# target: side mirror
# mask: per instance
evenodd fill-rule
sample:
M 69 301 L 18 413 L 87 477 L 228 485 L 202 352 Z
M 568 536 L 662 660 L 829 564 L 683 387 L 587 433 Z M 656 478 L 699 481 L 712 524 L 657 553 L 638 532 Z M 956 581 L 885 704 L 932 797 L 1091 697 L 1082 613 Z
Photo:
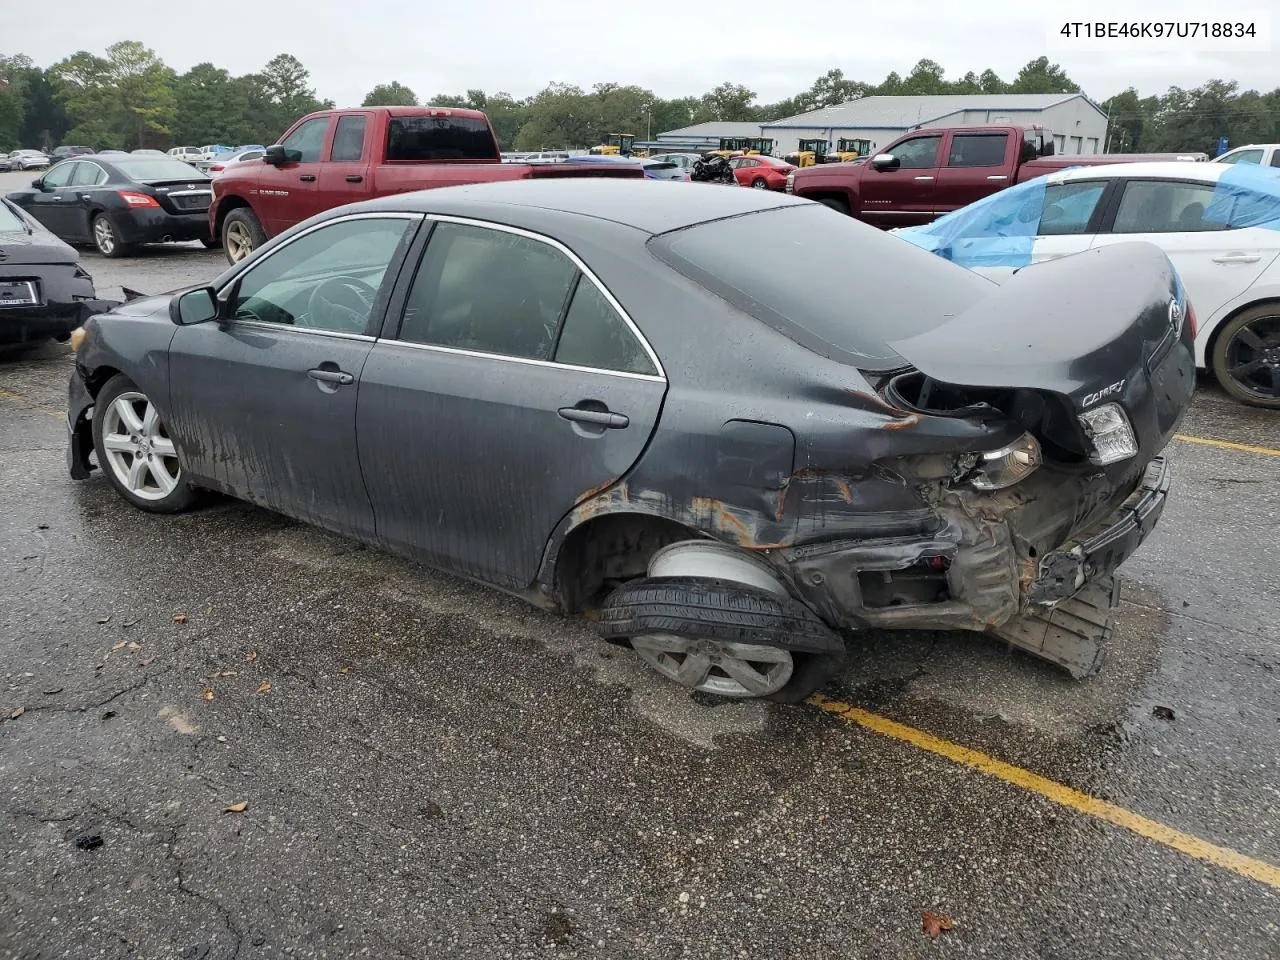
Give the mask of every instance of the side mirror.
M 900 165 L 900 160 L 892 154 L 882 153 L 873 157 L 871 161 L 871 165 L 874 169 L 881 170 L 890 170 L 897 169 Z
M 263 160 L 267 163 L 274 165 L 281 165 L 291 160 L 296 161 L 300 160 L 301 155 L 298 151 L 293 151 L 294 156 L 290 157 L 289 154 L 282 145 L 277 144 L 267 147 L 264 153 Z
M 44 186 L 44 182 L 42 177 L 38 177 L 32 181 L 31 186 L 38 190 L 43 190 Z
M 173 322 L 179 325 L 194 325 L 218 319 L 220 311 L 214 288 L 204 287 L 175 295 L 170 303 L 170 315 Z

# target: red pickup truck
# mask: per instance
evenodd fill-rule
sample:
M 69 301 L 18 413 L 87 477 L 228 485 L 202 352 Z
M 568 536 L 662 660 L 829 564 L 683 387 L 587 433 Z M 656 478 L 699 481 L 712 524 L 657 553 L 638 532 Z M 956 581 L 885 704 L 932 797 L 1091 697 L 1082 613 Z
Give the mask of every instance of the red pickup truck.
M 261 159 L 230 165 L 213 183 L 213 201 L 209 211 L 211 235 L 222 242 L 228 261 L 235 264 L 272 237 L 323 210 L 375 197 L 436 187 L 541 177 L 644 177 L 640 164 L 502 164 L 496 136 L 486 115 L 474 110 L 431 107 L 373 107 L 316 112 L 299 119 Z
M 823 204 L 885 229 L 926 223 L 1004 188 L 1069 166 L 1094 165 L 1157 159 L 1200 159 L 1191 155 L 1162 154 L 1054 155 L 1053 135 L 1040 127 L 985 126 L 925 129 L 906 134 L 869 159 L 804 168 L 789 175 L 785 191 Z

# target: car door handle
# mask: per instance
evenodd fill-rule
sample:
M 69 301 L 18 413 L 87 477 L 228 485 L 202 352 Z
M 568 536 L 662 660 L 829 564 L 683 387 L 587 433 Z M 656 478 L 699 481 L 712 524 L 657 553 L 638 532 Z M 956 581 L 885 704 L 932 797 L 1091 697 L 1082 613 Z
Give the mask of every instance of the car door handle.
M 916 176 L 913 178 L 917 181 L 931 181 L 935 179 L 933 176 Z
M 345 177 L 346 182 L 351 183 L 360 183 L 363 179 L 363 175 L 349 175 Z
M 559 416 L 565 420 L 599 426 L 611 429 L 621 429 L 629 426 L 629 419 L 626 415 L 605 410 L 584 409 L 580 407 L 563 407 L 557 411 Z
M 315 175 L 304 174 L 299 177 L 302 182 L 314 182 L 316 179 Z
M 1238 263 L 1245 264 L 1258 262 L 1262 257 L 1259 255 L 1253 255 L 1242 253 L 1233 253 L 1212 258 L 1213 263 L 1226 264 Z
M 349 385 L 354 383 L 354 376 L 346 372 L 335 370 L 320 368 L 307 370 L 307 375 L 314 380 L 342 385 Z
M 990 175 L 985 178 L 989 181 L 1005 181 L 1009 178 L 1005 175 Z
M 63 197 L 59 195 L 56 195 L 51 198 L 55 202 L 61 202 L 63 199 Z

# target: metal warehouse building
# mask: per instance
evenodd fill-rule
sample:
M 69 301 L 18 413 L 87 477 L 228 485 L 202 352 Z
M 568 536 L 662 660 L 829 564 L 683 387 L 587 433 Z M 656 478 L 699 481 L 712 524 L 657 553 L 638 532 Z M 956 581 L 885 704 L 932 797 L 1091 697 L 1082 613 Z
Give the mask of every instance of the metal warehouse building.
M 717 150 L 722 138 L 757 138 L 762 136 L 760 124 L 753 122 L 719 121 L 709 121 L 678 129 L 659 133 L 654 140 L 636 144 L 653 149 L 670 152 L 687 151 Z
M 881 149 L 903 134 L 917 129 L 961 126 L 1038 124 L 1053 132 L 1058 154 L 1091 154 L 1105 152 L 1107 118 L 1103 111 L 1083 94 L 1008 94 L 1000 95 L 872 96 L 759 125 L 762 136 L 774 138 L 774 153 L 779 156 L 797 149 L 801 140 L 825 139 L 832 150 L 840 138 L 871 140 L 872 150 Z

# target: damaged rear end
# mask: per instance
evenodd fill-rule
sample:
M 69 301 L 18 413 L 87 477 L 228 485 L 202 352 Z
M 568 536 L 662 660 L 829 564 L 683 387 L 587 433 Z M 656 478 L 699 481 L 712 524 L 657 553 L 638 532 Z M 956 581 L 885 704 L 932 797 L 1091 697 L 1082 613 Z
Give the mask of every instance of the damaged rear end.
M 1171 475 L 1160 453 L 1178 427 L 1194 389 L 1194 316 L 1175 271 L 1164 253 L 1148 243 L 1111 246 L 1022 271 L 1008 283 L 927 333 L 891 344 L 912 368 L 875 378 L 885 406 L 916 418 L 917 441 L 877 466 L 902 479 L 936 516 L 927 537 L 800 545 L 783 551 L 798 591 L 829 621 L 855 627 L 936 628 L 990 631 L 1083 677 L 1097 669 L 1116 597 L 1114 572 L 1150 534 L 1164 507 Z M 970 441 L 948 445 L 947 434 L 970 439 L 977 429 L 999 439 L 998 447 L 976 451 Z

